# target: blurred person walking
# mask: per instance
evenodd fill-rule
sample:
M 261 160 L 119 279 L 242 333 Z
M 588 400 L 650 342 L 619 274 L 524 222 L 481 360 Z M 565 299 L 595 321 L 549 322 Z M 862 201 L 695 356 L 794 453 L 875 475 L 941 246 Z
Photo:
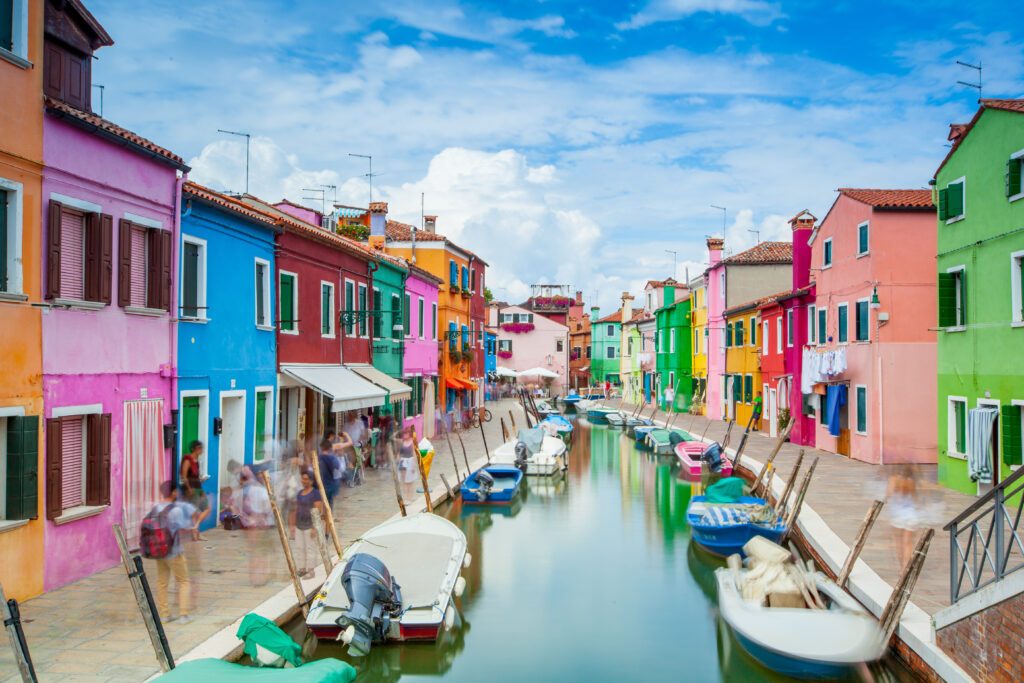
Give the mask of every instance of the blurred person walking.
M 177 500 L 177 490 L 171 481 L 164 481 L 160 487 L 161 501 L 155 504 L 143 520 L 140 529 L 140 547 L 143 557 L 155 560 L 157 567 L 157 582 L 156 595 L 158 611 L 169 622 L 177 620 L 181 624 L 190 623 L 191 578 L 189 574 L 187 559 L 182 550 L 181 531 L 194 530 L 198 511 L 190 502 Z M 177 586 L 178 600 L 178 617 L 172 617 L 169 609 L 168 596 L 170 579 L 173 574 Z

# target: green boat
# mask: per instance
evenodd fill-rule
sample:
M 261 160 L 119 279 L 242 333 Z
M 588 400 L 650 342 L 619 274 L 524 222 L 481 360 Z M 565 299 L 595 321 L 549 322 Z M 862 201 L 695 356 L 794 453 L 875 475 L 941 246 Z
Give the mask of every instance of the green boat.
M 665 430 L 667 429 L 656 429 L 647 433 L 645 441 L 647 445 L 655 454 L 662 455 L 669 455 L 674 453 L 674 444 L 671 439 L 671 434 L 677 434 L 684 441 L 691 441 L 696 440 L 689 433 L 680 429 Z
M 249 666 L 210 658 L 181 662 L 173 670 L 160 676 L 156 679 L 162 683 L 196 683 L 200 681 L 215 681 L 219 683 L 251 682 L 284 683 L 350 683 L 356 678 L 357 670 L 345 662 L 331 658 L 308 662 L 297 668 L 264 668 Z

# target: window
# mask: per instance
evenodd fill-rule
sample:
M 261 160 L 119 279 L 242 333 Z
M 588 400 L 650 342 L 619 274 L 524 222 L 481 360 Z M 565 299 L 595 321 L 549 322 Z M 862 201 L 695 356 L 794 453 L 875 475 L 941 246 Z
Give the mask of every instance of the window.
M 693 344 L 694 354 L 700 354 L 699 348 L 700 340 L 700 328 L 695 328 L 694 333 Z
M 838 329 L 837 338 L 839 343 L 848 343 L 848 303 L 842 303 L 837 306 L 837 321 Z
M 344 331 L 345 335 L 352 336 L 355 332 L 355 322 L 356 318 L 355 313 L 355 283 L 350 280 L 345 280 L 344 285 L 345 290 L 344 299 L 344 310 L 345 314 Z
M 101 213 L 98 205 L 61 196 L 61 201 L 50 199 L 48 212 L 46 298 L 76 302 L 91 302 L 102 305 L 111 303 L 113 218 Z M 166 239 L 167 272 L 157 272 L 154 285 L 164 282 L 169 288 L 170 234 L 166 233 Z M 164 302 L 158 298 L 156 308 Z M 158 259 L 157 264 L 163 266 L 163 261 Z M 119 289 L 119 300 L 124 292 Z M 170 295 L 168 290 L 165 295 L 168 300 Z
M 563 352 L 564 350 L 564 341 L 560 339 L 556 341 L 556 352 Z
M 944 273 L 939 273 L 938 280 L 939 326 L 945 328 L 962 329 L 966 328 L 966 307 L 965 266 L 957 266 L 948 270 Z
M 738 347 L 744 345 L 744 324 L 742 320 L 740 320 L 735 322 L 734 327 L 734 345 Z
M 321 281 L 321 291 L 320 295 L 321 305 L 321 333 L 322 337 L 329 337 L 333 338 L 335 336 L 334 329 L 335 289 L 332 283 Z
M 832 264 L 832 238 L 824 239 L 823 246 L 822 268 L 829 268 Z
M 469 291 L 469 271 L 464 265 L 461 269 L 461 286 L 464 291 Z
M 367 315 L 366 314 L 368 309 L 367 300 L 367 286 L 362 283 L 358 283 L 358 308 L 360 313 L 359 318 L 359 336 L 366 337 L 368 334 Z
M 573 346 L 571 353 L 571 360 L 579 360 L 582 356 L 582 350 L 580 346 Z
M 606 358 L 609 359 L 613 359 L 616 357 L 615 354 L 615 350 L 614 346 L 608 346 L 606 349 Z
M 1014 323 L 1024 323 L 1024 251 L 1020 251 L 1010 254 L 1011 268 L 1010 280 L 1011 284 L 1011 298 L 1012 314 L 1011 318 Z
M 469 330 L 467 326 L 463 325 L 461 327 L 461 347 L 463 351 L 469 350 Z
M 793 347 L 793 331 L 794 313 L 793 309 L 788 309 L 786 312 L 786 347 Z
M 23 294 L 23 277 L 21 251 L 23 218 L 22 213 L 22 184 L 0 178 L 0 293 Z
M 498 342 L 498 351 L 504 352 L 511 353 L 512 349 L 512 340 L 508 339 L 499 339 Z
M 769 321 L 765 319 L 762 323 L 762 328 L 761 332 L 762 336 L 761 340 L 762 348 L 762 355 L 768 355 L 770 342 L 769 341 Z
M 592 355 L 592 348 L 591 346 L 587 346 L 585 351 L 587 359 L 591 359 Z
M 279 322 L 281 331 L 287 333 L 298 334 L 296 315 L 298 308 L 298 297 L 297 274 L 281 271 L 279 277 L 279 291 L 278 295 L 279 307 Z
M 614 336 L 615 332 L 615 330 L 614 325 L 608 325 L 607 328 L 607 335 L 610 336 Z
M 1007 167 L 1005 176 L 1006 180 L 1006 195 L 1011 202 L 1024 197 L 1024 183 L 1022 179 L 1024 167 L 1024 148 L 1012 154 L 1007 163 Z
M 819 423 L 824 426 L 828 424 L 827 413 L 827 395 L 818 395 L 818 411 Z
M 939 190 L 939 204 L 938 211 L 940 220 L 945 220 L 947 224 L 961 220 L 965 214 L 965 178 L 962 177 L 949 183 L 946 188 Z
M 401 339 L 401 334 L 400 330 L 404 330 L 404 322 L 400 319 L 402 318 L 401 303 L 401 297 L 394 292 L 391 297 L 392 326 L 391 333 L 391 339 Z
M 161 229 L 161 223 L 138 217 L 120 219 L 119 227 L 118 305 L 130 309 L 156 309 L 169 310 L 170 301 L 171 233 Z M 182 246 L 182 261 L 181 318 L 206 319 L 207 241 L 185 235 Z
M 869 222 L 865 222 L 858 225 L 858 248 L 857 255 L 860 256 L 867 254 L 869 250 Z
M 1002 443 L 1003 463 L 1012 466 L 1018 466 L 1024 463 L 1024 439 L 1022 435 L 1024 431 L 1024 401 L 1015 400 L 1009 405 L 1004 405 L 1001 409 L 1003 438 Z
M 727 323 L 726 327 L 725 336 L 725 347 L 729 349 L 732 345 L 733 337 L 733 326 L 731 323 Z
M 949 396 L 947 400 L 947 454 L 966 457 L 966 429 L 967 401 L 965 397 L 959 397 Z
M 46 498 L 47 518 L 52 520 L 60 517 L 65 511 L 82 506 L 110 505 L 110 414 L 100 414 L 101 406 L 83 406 L 79 407 L 54 409 L 54 417 L 46 421 Z
M 425 328 L 424 321 L 424 312 L 425 302 L 423 297 L 418 297 L 417 316 L 417 335 L 420 340 L 425 338 L 424 332 Z
M 272 442 L 272 427 L 273 423 L 271 411 L 273 404 L 273 390 L 268 387 L 256 387 L 255 396 L 256 401 L 255 410 L 253 450 L 253 458 L 256 463 L 265 460 L 269 453 L 269 448 Z
M 808 305 L 807 330 L 807 344 L 814 344 L 817 338 L 816 329 L 817 314 L 816 314 L 816 305 Z
M 476 276 L 477 274 L 475 269 L 470 269 L 470 291 L 476 291 L 476 280 L 477 280 Z
M 11 54 L 24 60 L 28 58 L 27 31 L 28 4 L 27 0 L 0 0 L 0 50 L 4 50 Z M 28 64 L 17 63 L 18 65 L 28 68 Z
M 449 281 L 450 286 L 454 287 L 458 286 L 458 266 L 454 260 L 450 260 L 450 264 Z
M 669 353 L 674 354 L 676 350 L 676 328 L 672 328 L 669 332 Z
M 258 327 L 269 327 L 271 314 L 270 309 L 270 301 L 269 262 L 261 259 L 255 259 L 255 322 Z
M 37 478 L 38 474 L 38 438 L 39 420 L 38 416 L 9 416 L 0 418 L 0 529 L 4 526 L 3 522 L 36 518 L 38 514 Z
M 432 339 L 435 340 L 437 339 L 437 333 L 438 327 L 437 323 L 438 313 L 438 303 L 431 303 L 431 331 Z
M 757 346 L 757 321 L 756 317 L 751 317 L 749 321 L 750 337 L 750 346 Z
M 783 351 L 783 319 L 780 315 L 780 317 L 776 318 L 776 353 L 781 354 Z
M 749 374 L 743 376 L 744 403 L 751 404 L 753 400 L 752 392 L 753 388 L 753 375 Z
M 380 289 L 373 286 L 372 293 L 372 301 L 373 311 L 371 315 L 372 334 L 375 339 L 380 339 L 383 335 L 384 322 L 382 313 L 383 299 Z
M 856 410 L 856 432 L 862 435 L 866 435 L 867 431 L 867 388 L 863 385 L 857 385 L 855 388 Z
M 450 351 L 455 351 L 457 348 L 457 339 L 458 337 L 457 326 L 455 322 L 449 322 L 448 331 L 448 346 Z
M 827 309 L 823 308 L 819 308 L 817 312 L 818 318 L 818 328 L 817 343 L 820 345 L 824 345 L 827 340 Z
M 869 340 L 869 302 L 867 298 L 857 300 L 856 306 L 855 329 L 856 341 L 861 342 Z
M 403 328 L 404 336 L 409 337 L 411 326 L 410 315 L 411 317 L 411 296 L 409 293 L 405 293 L 404 297 L 403 316 Z

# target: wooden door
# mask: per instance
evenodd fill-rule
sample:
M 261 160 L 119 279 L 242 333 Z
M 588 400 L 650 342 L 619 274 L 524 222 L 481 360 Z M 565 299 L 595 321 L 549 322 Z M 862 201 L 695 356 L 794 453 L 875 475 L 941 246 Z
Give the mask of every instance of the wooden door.
M 850 435 L 850 431 L 847 427 L 840 430 L 840 433 L 837 439 L 837 444 L 836 446 L 838 454 L 849 457 L 851 452 Z
M 191 442 L 198 440 L 199 428 L 200 398 L 196 396 L 187 396 L 182 399 L 181 432 L 181 455 L 188 453 Z

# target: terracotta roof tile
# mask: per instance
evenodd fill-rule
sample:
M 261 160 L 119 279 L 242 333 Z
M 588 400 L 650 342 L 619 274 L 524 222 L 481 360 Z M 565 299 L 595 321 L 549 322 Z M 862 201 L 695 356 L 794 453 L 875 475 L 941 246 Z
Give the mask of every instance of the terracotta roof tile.
M 235 198 L 218 192 L 188 180 L 183 186 L 183 194 L 191 195 L 236 213 L 269 225 L 276 226 L 277 222 L 275 217 L 243 203 Z
M 969 123 L 965 124 L 955 124 L 958 134 L 947 154 L 936 170 L 934 176 L 937 176 L 973 128 L 985 109 L 994 109 L 1017 113 L 1024 113 L 1024 99 L 981 99 L 979 107 Z M 953 131 L 951 125 L 951 140 Z
M 725 259 L 721 263 L 739 265 L 756 265 L 787 264 L 792 262 L 792 242 L 783 242 L 767 241 Z
M 851 198 L 869 205 L 875 208 L 888 209 L 931 209 L 933 204 L 931 191 L 926 189 L 869 189 L 839 188 L 838 192 Z
M 621 310 L 617 310 L 602 318 L 601 318 L 596 322 L 600 323 L 621 323 Z
M 178 169 L 186 172 L 190 170 L 181 157 L 141 136 L 117 125 L 97 115 L 77 109 L 61 101 L 48 97 L 45 102 L 47 108 L 52 114 L 69 120 L 73 124 L 110 137 L 115 137 L 142 151 L 147 152 Z
M 412 240 L 412 234 L 414 226 L 396 221 L 388 220 L 385 227 L 385 233 L 386 239 L 403 242 L 408 242 Z M 464 252 L 472 256 L 484 264 L 485 266 L 489 264 L 477 254 L 447 239 L 444 235 L 434 232 L 430 232 L 420 229 L 415 229 L 416 240 L 419 242 L 430 241 L 434 242 L 443 241 L 460 251 Z

